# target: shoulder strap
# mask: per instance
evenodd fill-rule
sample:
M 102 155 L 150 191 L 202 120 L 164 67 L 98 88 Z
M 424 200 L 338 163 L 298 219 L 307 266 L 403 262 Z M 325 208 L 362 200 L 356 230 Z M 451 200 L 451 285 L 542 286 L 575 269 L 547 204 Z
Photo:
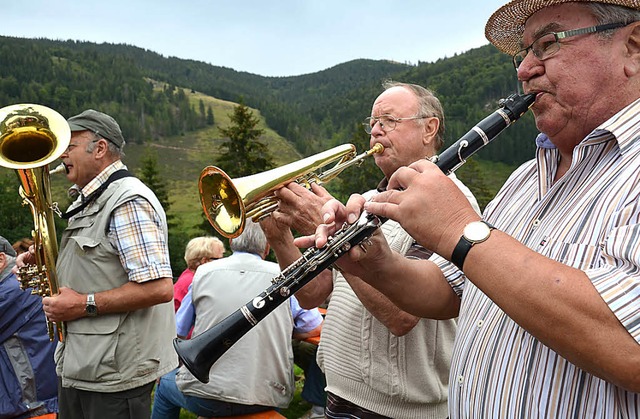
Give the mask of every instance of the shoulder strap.
M 125 169 L 120 169 L 110 175 L 108 179 L 97 189 L 86 197 L 83 203 L 79 206 L 65 213 L 61 214 L 61 218 L 68 219 L 73 216 L 79 213 L 102 194 L 112 182 L 127 177 L 133 177 L 134 175 Z

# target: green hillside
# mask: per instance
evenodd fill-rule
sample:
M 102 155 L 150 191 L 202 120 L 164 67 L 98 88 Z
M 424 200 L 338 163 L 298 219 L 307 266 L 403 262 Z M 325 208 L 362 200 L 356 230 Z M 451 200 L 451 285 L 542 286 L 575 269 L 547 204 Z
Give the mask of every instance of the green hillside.
M 381 81 L 388 79 L 418 83 L 433 89 L 443 102 L 446 116 L 446 143 L 451 144 L 499 106 L 499 100 L 516 91 L 516 79 L 510 59 L 489 45 L 431 63 L 420 63 L 414 66 L 381 60 L 354 60 L 316 73 L 291 77 L 265 77 L 196 61 L 167 57 L 134 46 L 40 39 L 26 39 L 0 36 L 0 107 L 17 103 L 38 103 L 56 110 L 67 118 L 87 108 L 99 109 L 112 115 L 118 120 L 128 141 L 125 162 L 136 172 L 142 157 L 151 156 L 157 160 L 159 174 L 168 189 L 173 236 L 182 236 L 175 246 L 178 250 L 185 238 L 201 233 L 202 215 L 197 188 L 198 175 L 206 165 L 215 165 L 223 140 L 219 128 L 227 126 L 235 104 L 240 100 L 253 110 L 265 132 L 262 139 L 278 166 L 352 141 L 361 152 L 369 145 L 360 125 L 381 89 Z M 531 115 L 526 115 L 457 172 L 485 205 L 515 166 L 532 157 L 536 130 Z M 378 175 L 369 162 L 369 169 L 356 169 L 368 175 L 345 175 L 327 186 L 343 200 L 351 193 L 367 189 Z M 5 205 L 7 214 L 0 214 L 0 226 L 11 241 L 28 234 L 29 226 L 13 216 L 13 207 Z M 0 195 L 15 201 L 17 181 L 9 169 L 0 168 Z M 61 178 L 53 181 L 55 194 L 64 208 L 66 182 Z
M 172 214 L 176 216 L 179 227 L 192 235 L 199 233 L 196 227 L 202 220 L 201 216 L 202 210 L 198 190 L 198 179 L 203 168 L 211 165 L 215 167 L 220 145 L 224 141 L 217 129 L 229 126 L 229 117 L 236 103 L 213 98 L 198 92 L 191 93 L 190 89 L 185 89 L 185 93 L 194 106 L 201 100 L 212 107 L 216 124 L 212 127 L 197 130 L 181 135 L 164 138 L 142 145 L 136 143 L 126 147 L 127 163 L 134 168 L 138 167 L 139 159 L 146 153 L 152 153 L 157 157 L 162 175 L 169 185 Z M 300 159 L 300 155 L 291 144 L 267 126 L 258 110 L 252 109 L 255 115 L 262 119 L 262 123 L 258 126 L 266 131 L 261 140 L 268 145 L 275 162 L 281 165 Z

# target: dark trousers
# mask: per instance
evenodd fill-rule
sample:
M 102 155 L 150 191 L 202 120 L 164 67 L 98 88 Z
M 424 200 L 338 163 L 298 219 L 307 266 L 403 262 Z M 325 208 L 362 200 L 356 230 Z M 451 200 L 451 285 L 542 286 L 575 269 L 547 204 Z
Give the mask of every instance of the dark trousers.
M 154 382 L 129 390 L 112 393 L 106 393 L 94 392 L 62 387 L 59 379 L 59 419 L 149 419 L 151 411 L 151 393 L 154 386 Z
M 294 361 L 299 367 L 303 369 L 305 377 L 304 384 L 301 396 L 304 400 L 314 405 L 325 406 L 326 402 L 326 394 L 325 390 L 326 384 L 325 377 L 318 365 L 316 359 L 317 345 L 302 341 L 293 340 Z
M 391 419 L 389 418 L 358 406 L 332 393 L 328 393 L 327 398 L 327 404 L 325 412 L 326 418 L 331 419 Z

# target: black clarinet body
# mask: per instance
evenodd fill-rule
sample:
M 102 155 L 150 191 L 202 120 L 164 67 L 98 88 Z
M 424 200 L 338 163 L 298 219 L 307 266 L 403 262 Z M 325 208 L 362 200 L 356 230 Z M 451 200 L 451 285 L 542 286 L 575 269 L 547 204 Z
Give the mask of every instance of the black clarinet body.
M 431 160 L 447 175 L 453 172 L 458 168 L 465 163 L 467 158 L 474 154 L 495 139 L 500 133 L 523 115 L 532 106 L 535 101 L 535 94 L 528 94 L 526 95 L 512 95 L 500 102 L 502 107 L 492 113 L 481 121 L 458 140 L 439 155 Z
M 209 372 L 214 363 L 234 344 L 276 308 L 352 248 L 368 239 L 387 219 L 363 212 L 359 219 L 353 225 L 345 225 L 330 238 L 323 248 L 308 248 L 300 258 L 283 270 L 280 275 L 274 278 L 272 286 L 208 330 L 189 340 L 174 339 L 174 347 L 180 359 L 190 372 L 200 381 L 204 383 L 209 382 Z M 501 107 L 476 125 L 455 143 L 432 160 L 445 174 L 449 174 L 465 163 L 466 159 L 485 146 L 506 128 L 522 116 L 535 103 L 535 94 L 513 95 L 501 101 Z

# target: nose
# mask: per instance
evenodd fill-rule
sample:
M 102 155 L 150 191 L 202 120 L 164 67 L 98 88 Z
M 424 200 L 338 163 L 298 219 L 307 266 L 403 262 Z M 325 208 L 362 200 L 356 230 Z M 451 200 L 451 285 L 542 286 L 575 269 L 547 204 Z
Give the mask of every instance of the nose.
M 372 128 L 371 129 L 371 134 L 369 134 L 373 137 L 376 137 L 384 134 L 384 130 L 382 128 L 382 124 L 380 121 L 376 120 Z
M 538 76 L 544 73 L 544 67 L 543 62 L 534 55 L 532 51 L 529 51 L 528 53 L 520 64 L 517 70 L 517 77 L 519 81 L 526 81 L 536 76 Z

